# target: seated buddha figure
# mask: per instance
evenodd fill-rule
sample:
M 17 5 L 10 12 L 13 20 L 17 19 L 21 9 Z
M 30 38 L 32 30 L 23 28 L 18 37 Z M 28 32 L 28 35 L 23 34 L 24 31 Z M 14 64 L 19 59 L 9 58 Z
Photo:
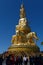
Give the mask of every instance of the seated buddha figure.
M 13 35 L 12 38 L 12 43 L 15 44 L 23 44 L 27 42 L 27 39 L 24 33 L 19 31 L 16 31 L 16 35 Z

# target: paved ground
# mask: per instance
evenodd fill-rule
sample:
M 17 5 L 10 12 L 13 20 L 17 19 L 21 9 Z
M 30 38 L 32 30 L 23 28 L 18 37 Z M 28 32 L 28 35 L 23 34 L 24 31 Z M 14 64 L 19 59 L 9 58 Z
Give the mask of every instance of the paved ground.
M 2 65 L 6 65 L 6 61 L 5 59 Z M 29 63 L 29 61 L 27 65 L 31 65 Z M 23 63 L 23 65 L 24 65 L 24 64 Z
M 5 60 L 2 65 L 6 65 Z M 29 63 L 29 61 L 27 65 L 31 65 Z M 23 63 L 23 65 L 24 65 L 24 64 Z

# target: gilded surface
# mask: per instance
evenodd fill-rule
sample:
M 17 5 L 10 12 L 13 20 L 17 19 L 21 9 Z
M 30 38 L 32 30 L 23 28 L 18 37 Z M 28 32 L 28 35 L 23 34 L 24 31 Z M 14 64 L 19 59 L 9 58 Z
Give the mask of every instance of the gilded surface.
M 19 24 L 17 25 L 16 26 L 16 34 L 12 36 L 12 41 L 11 39 L 12 45 L 9 49 L 9 51 L 25 51 L 29 52 L 27 51 L 32 50 L 30 46 L 32 46 L 36 47 L 35 46 L 37 47 L 35 43 L 37 42 L 35 41 L 39 39 L 38 38 L 35 32 L 31 32 L 30 25 L 29 27 L 28 22 L 25 16 L 25 12 L 24 7 L 25 6 L 21 5 L 20 14 Z M 38 49 L 39 48 L 35 49 L 38 50 Z M 32 47 L 32 48 L 33 48 L 33 47 Z
M 24 18 L 25 16 L 25 14 L 24 5 L 21 5 L 20 14 L 20 18 Z
M 31 30 L 28 24 L 28 22 L 25 16 L 25 12 L 24 7 L 25 6 L 21 5 L 20 14 L 19 24 L 17 25 L 16 26 L 16 35 L 13 35 L 12 38 L 12 43 L 13 45 L 17 44 L 21 45 L 24 44 L 28 44 L 26 45 L 30 44 L 28 45 L 34 45 L 35 42 L 34 39 L 37 40 L 38 39 L 35 32 L 31 32 Z

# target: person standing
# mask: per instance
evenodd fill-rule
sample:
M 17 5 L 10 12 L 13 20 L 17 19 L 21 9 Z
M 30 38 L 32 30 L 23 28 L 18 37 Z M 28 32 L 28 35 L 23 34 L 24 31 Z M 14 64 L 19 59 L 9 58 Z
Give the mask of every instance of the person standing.
M 25 57 L 24 55 L 23 60 L 24 65 L 27 65 L 28 60 L 26 55 Z
M 2 65 L 3 59 L 1 55 L 0 58 L 0 65 Z

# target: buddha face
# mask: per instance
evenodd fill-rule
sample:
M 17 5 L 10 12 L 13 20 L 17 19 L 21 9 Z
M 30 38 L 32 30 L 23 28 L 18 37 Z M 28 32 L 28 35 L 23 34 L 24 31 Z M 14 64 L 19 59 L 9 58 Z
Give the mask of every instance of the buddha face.
M 26 25 L 27 23 L 27 22 L 26 18 L 22 18 L 21 20 L 20 18 L 19 25 Z

